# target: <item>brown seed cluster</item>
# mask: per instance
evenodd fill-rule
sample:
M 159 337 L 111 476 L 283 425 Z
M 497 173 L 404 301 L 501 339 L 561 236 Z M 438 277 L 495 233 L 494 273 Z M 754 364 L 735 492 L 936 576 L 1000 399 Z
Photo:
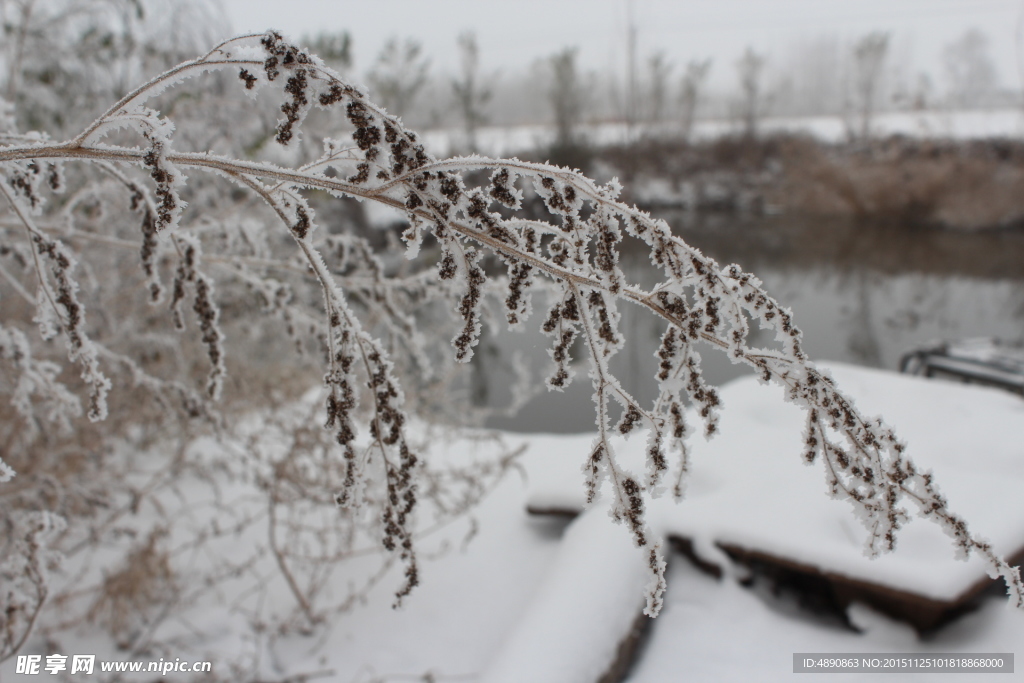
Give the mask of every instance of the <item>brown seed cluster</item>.
M 577 335 L 581 318 L 578 304 L 575 295 L 570 292 L 565 295 L 562 301 L 557 302 L 550 308 L 548 316 L 542 327 L 544 333 L 554 338 L 555 344 L 549 352 L 556 366 L 553 374 L 547 378 L 547 387 L 557 390 L 562 390 L 568 386 L 572 378 L 570 349 Z
M 491 184 L 489 195 L 496 201 L 509 209 L 516 210 L 520 209 L 522 194 L 514 187 L 514 180 L 507 167 L 502 167 L 493 173 L 490 180 Z
M 253 90 L 259 79 L 244 68 L 239 71 L 239 79 L 243 81 L 247 90 Z
M 92 422 L 103 420 L 107 414 L 107 396 L 112 384 L 100 369 L 96 350 L 88 336 L 85 327 L 85 311 L 77 297 L 78 285 L 71 275 L 76 264 L 71 253 L 64 244 L 35 231 L 32 237 L 36 252 L 50 264 L 50 273 L 54 283 L 52 302 L 58 309 L 58 314 L 67 339 L 69 360 L 80 363 L 82 380 L 89 388 L 89 404 L 87 415 Z
M 184 317 L 181 306 L 187 294 L 187 285 L 191 284 L 194 288 L 193 309 L 198 318 L 203 340 L 211 366 L 208 374 L 206 391 L 208 396 L 213 399 L 219 398 L 226 374 L 225 356 L 223 348 L 224 337 L 219 327 L 219 309 L 213 296 L 213 280 L 199 270 L 200 250 L 199 242 L 192 236 L 176 235 L 175 240 L 181 254 L 172 287 L 171 309 L 175 327 L 179 330 L 185 330 Z
M 159 303 L 162 297 L 163 290 L 156 264 L 158 241 L 157 219 L 152 205 L 141 187 L 133 183 L 129 186 L 131 190 L 130 209 L 142 214 L 141 230 L 142 236 L 142 243 L 140 247 L 140 259 L 143 271 L 146 276 L 151 304 Z
M 467 257 L 468 263 L 466 277 L 466 291 L 459 302 L 458 311 L 464 322 L 463 328 L 453 342 L 456 353 L 456 360 L 460 362 L 467 362 L 472 357 L 472 347 L 476 345 L 480 332 L 480 305 L 483 295 L 484 273 L 477 262 L 477 254 L 468 252 Z
M 169 227 L 176 225 L 181 215 L 184 205 L 177 192 L 176 187 L 180 181 L 178 172 L 166 159 L 166 142 L 162 139 L 147 132 L 145 136 L 150 143 L 148 149 L 143 157 L 143 164 L 149 168 L 151 177 L 156 185 L 157 209 L 155 228 L 157 232 Z

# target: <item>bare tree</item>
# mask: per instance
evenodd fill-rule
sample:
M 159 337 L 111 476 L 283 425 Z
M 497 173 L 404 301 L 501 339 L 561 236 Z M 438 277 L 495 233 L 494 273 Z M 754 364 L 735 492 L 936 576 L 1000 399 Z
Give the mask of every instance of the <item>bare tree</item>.
M 552 82 L 548 94 L 555 118 L 556 132 L 556 147 L 570 148 L 578 144 L 578 128 L 581 122 L 584 103 L 584 94 L 576 62 L 577 48 L 567 48 L 549 58 L 552 76 Z
M 873 120 L 878 107 L 890 39 L 889 34 L 882 32 L 873 32 L 864 36 L 854 44 L 852 53 L 853 61 L 853 107 L 857 123 L 853 136 L 864 140 L 870 136 Z
M 467 146 L 470 152 L 476 152 L 478 148 L 477 139 L 477 129 L 487 121 L 484 108 L 493 95 L 492 90 L 480 83 L 479 50 L 474 33 L 464 32 L 458 38 L 461 61 L 461 73 L 459 79 L 452 79 L 452 87 L 463 123 Z
M 396 38 L 392 38 L 385 45 L 368 77 L 371 88 L 375 96 L 388 111 L 400 117 L 407 115 L 410 111 L 417 95 L 426 83 L 430 61 L 422 56 L 422 45 L 414 39 L 408 38 L 401 42 Z
M 347 31 L 338 31 L 332 32 L 322 31 L 312 37 L 308 37 L 305 41 L 310 50 L 319 56 L 327 65 L 343 74 L 351 68 L 353 63 L 351 34 Z
M 657 52 L 648 58 L 648 106 L 647 117 L 650 124 L 658 124 L 666 118 L 666 108 L 669 98 L 669 79 L 672 68 L 672 64 L 668 61 L 664 52 Z
M 767 107 L 763 81 L 763 74 L 766 61 L 765 56 L 748 47 L 736 65 L 738 75 L 740 83 L 739 117 L 741 121 L 744 136 L 751 139 L 757 136 L 759 121 L 763 116 Z
M 689 140 L 692 132 L 701 97 L 702 91 L 712 63 L 710 58 L 702 60 L 692 60 L 688 62 L 683 76 L 680 95 L 680 113 L 681 133 L 684 140 Z
M 843 65 L 845 54 L 838 36 L 826 34 L 795 42 L 787 55 L 784 70 L 791 83 L 791 92 L 778 103 L 780 108 L 785 107 L 780 113 L 800 115 L 841 114 L 844 94 L 842 81 Z
M 986 98 L 991 97 L 998 85 L 996 71 L 989 52 L 989 39 L 985 33 L 975 28 L 967 30 L 960 38 L 946 47 L 943 53 L 943 61 L 949 88 L 949 96 L 952 103 L 961 107 L 977 106 L 985 103 Z
M 626 89 L 625 100 L 623 104 L 623 111 L 626 123 L 628 138 L 632 141 L 639 116 L 639 105 L 640 101 L 637 72 L 637 47 L 638 29 L 635 21 L 633 0 L 626 0 L 627 17 L 626 22 L 627 39 L 626 52 Z

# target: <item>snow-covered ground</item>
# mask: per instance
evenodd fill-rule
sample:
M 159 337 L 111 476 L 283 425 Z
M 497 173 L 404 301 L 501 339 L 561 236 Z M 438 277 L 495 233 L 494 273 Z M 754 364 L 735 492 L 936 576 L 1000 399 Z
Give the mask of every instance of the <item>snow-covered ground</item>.
M 612 644 L 626 633 L 642 607 L 643 557 L 628 543 L 626 532 L 600 514 L 584 515 L 561 538 L 556 520 L 528 518 L 523 509 L 547 494 L 549 504 L 570 502 L 583 492 L 578 469 L 590 436 L 525 436 L 532 446 L 523 461 L 528 480 L 508 479 L 479 510 L 480 536 L 467 548 L 427 565 L 422 586 L 401 612 L 388 609 L 390 597 L 383 591 L 339 622 L 330 638 L 325 666 L 338 672 L 338 680 L 366 683 L 375 675 L 435 673 L 439 680 L 458 675 L 468 680 L 569 683 L 593 679 L 613 657 Z M 651 625 L 650 636 L 629 679 L 633 683 L 664 681 L 790 681 L 794 652 L 973 652 L 1012 652 L 1024 642 L 1024 613 L 1010 610 L 1002 599 L 989 598 L 982 608 L 921 641 L 910 627 L 856 605 L 849 615 L 863 633 L 842 629 L 762 591 L 743 588 L 732 575 L 717 581 L 677 555 L 671 557 L 665 610 Z M 841 385 L 863 400 L 865 411 L 889 410 L 905 438 L 941 447 L 931 456 L 911 447 L 921 463 L 935 467 L 938 482 L 982 532 L 1005 538 L 1020 533 L 1023 454 L 1015 434 L 1024 426 L 1024 403 L 1008 394 L 838 366 L 832 369 Z M 724 388 L 723 433 L 716 441 L 724 446 L 754 430 L 767 431 L 761 469 L 735 473 L 734 494 L 773 470 L 766 487 L 778 501 L 777 510 L 804 522 L 768 538 L 814 551 L 895 582 L 916 580 L 918 590 L 941 592 L 943 580 L 961 587 L 984 572 L 979 566 L 954 561 L 949 542 L 921 519 L 908 526 L 901 549 L 872 563 L 859 555 L 859 527 L 844 504 L 826 499 L 821 472 L 800 465 L 798 445 L 776 440 L 799 410 L 782 403 L 776 392 L 747 378 Z M 707 507 L 715 492 L 729 489 L 729 462 L 706 462 L 717 454 L 697 445 L 689 499 L 675 508 L 676 522 L 693 530 L 754 524 L 749 533 L 758 536 L 757 518 L 768 519 L 768 530 L 779 523 L 764 510 L 737 508 L 731 518 Z M 971 675 L 913 674 L 913 681 L 972 681 Z M 298 646 L 287 668 L 299 667 L 303 656 Z M 875 675 L 846 674 L 843 680 L 873 680 Z M 561 500 L 550 500 L 552 488 L 564 487 Z M 1024 673 L 999 679 L 1024 680 Z
M 979 557 L 963 562 L 954 561 L 951 540 L 933 523 L 915 519 L 900 532 L 897 552 L 873 560 L 864 556 L 865 530 L 854 518 L 850 505 L 827 498 L 823 463 L 799 465 L 805 417 L 801 408 L 784 402 L 782 390 L 749 376 L 729 383 L 719 392 L 724 403 L 719 434 L 709 442 L 695 440 L 686 496 L 681 505 L 660 498 L 651 509 L 652 523 L 666 534 L 693 539 L 698 550 L 724 543 L 771 554 L 843 576 L 951 602 L 985 576 L 986 569 Z M 967 386 L 830 362 L 827 366 L 840 387 L 866 416 L 883 416 L 908 445 L 907 453 L 921 468 L 930 469 L 952 509 L 1005 553 L 1012 553 L 1024 547 L 1024 447 L 1018 437 L 1024 424 L 1024 401 L 1011 393 L 977 386 Z M 578 464 L 565 457 L 549 462 L 532 486 L 530 505 L 539 509 L 583 509 L 584 498 Z M 616 456 L 643 472 L 643 441 L 620 441 Z M 586 450 L 587 438 L 562 436 L 560 448 L 535 438 L 542 451 Z
M 546 483 L 574 472 L 569 499 L 582 488 L 578 468 L 590 436 L 525 437 L 533 446 L 522 461 L 529 480 L 508 479 L 480 509 L 481 534 L 468 548 L 428 564 L 422 586 L 401 612 L 388 609 L 389 596 L 381 593 L 339 622 L 329 639 L 324 666 L 338 672 L 337 680 L 367 683 L 375 676 L 434 673 L 439 680 L 565 682 L 592 681 L 613 656 L 613 646 L 628 630 L 642 606 L 643 556 L 629 544 L 625 530 L 611 523 L 600 508 L 577 519 L 562 537 L 557 520 L 530 518 L 523 511 L 528 501 L 538 502 Z M 964 653 L 1015 652 L 1024 641 L 1024 612 L 1010 610 L 1003 599 L 990 596 L 979 609 L 923 640 L 909 627 L 856 604 L 849 612 L 860 634 L 803 611 L 794 602 L 743 586 L 729 573 L 719 581 L 699 571 L 680 555 L 671 555 L 666 602 L 628 679 L 632 683 L 687 681 L 791 681 L 793 653 L 874 653 L 879 652 Z M 980 531 L 997 536 L 1019 528 L 1024 453 L 1012 433 L 1024 426 L 1024 402 L 1007 394 L 836 366 L 833 371 L 842 386 L 869 402 L 864 409 L 898 406 L 934 391 L 934 402 L 903 406 L 901 431 L 909 441 L 926 439 L 929 421 L 947 424 L 930 442 L 946 448 L 932 457 L 918 452 L 918 462 L 935 467 L 938 484 L 951 492 L 954 507 L 968 512 L 1005 511 L 1005 526 L 992 514 L 975 524 Z M 760 477 L 770 468 L 779 471 L 769 482 L 779 506 L 807 520 L 789 533 L 796 546 L 826 542 L 857 549 L 859 527 L 844 504 L 826 499 L 820 471 L 800 465 L 799 450 L 768 436 L 764 470 L 734 473 L 742 491 L 744 475 Z M 878 577 L 900 579 L 902 570 L 916 572 L 919 588 L 983 570 L 954 560 L 949 543 L 924 520 L 914 520 L 896 553 L 871 562 L 844 550 L 835 561 L 865 566 Z M 725 388 L 721 443 L 743 437 L 734 430 L 773 430 L 793 407 L 782 403 L 772 390 L 746 378 Z M 676 507 L 678 517 L 694 526 L 728 528 L 730 519 L 704 519 L 707 493 L 729 489 L 729 463 L 709 463 L 701 459 L 724 454 L 696 448 L 690 498 Z M 964 674 L 912 674 L 913 681 L 969 681 L 977 677 Z M 974 489 L 973 475 L 1006 480 L 1006 490 Z M 986 433 L 978 450 L 962 450 L 972 425 Z M 737 509 L 731 521 L 770 517 L 772 511 Z M 848 516 L 848 530 L 821 536 L 821 526 L 838 525 Z M 751 406 L 765 404 L 779 408 L 752 420 Z M 843 680 L 877 680 L 877 674 L 845 674 Z M 288 667 L 299 667 L 303 656 L 297 644 Z M 803 674 L 799 680 L 836 680 L 829 675 Z M 948 410 L 961 410 L 959 424 L 950 426 Z M 998 680 L 1024 680 L 1020 672 Z M 964 467 L 951 467 L 958 454 Z
M 395 571 L 367 599 L 312 636 L 293 635 L 257 647 L 266 681 L 306 674 L 344 683 L 427 680 L 484 682 L 565 683 L 593 681 L 612 659 L 615 643 L 628 631 L 643 605 L 644 556 L 631 545 L 626 530 L 607 519 L 599 503 L 567 527 L 557 519 L 528 516 L 527 504 L 547 496 L 548 502 L 575 505 L 582 490 L 581 466 L 591 436 L 509 436 L 507 441 L 531 444 L 521 461 L 523 476 L 509 475 L 473 513 L 480 532 L 467 545 L 465 523 L 456 523 L 423 545 L 422 583 L 400 610 L 391 609 L 391 591 L 401 579 Z M 777 390 L 743 378 L 723 388 L 722 434 L 709 444 L 696 443 L 688 500 L 650 511 L 654 527 L 687 527 L 712 561 L 717 559 L 709 542 L 744 527 L 752 537 L 813 556 L 897 585 L 906 580 L 925 592 L 955 591 L 963 572 L 973 576 L 982 569 L 953 560 L 951 545 L 924 520 L 911 522 L 896 553 L 870 563 L 857 553 L 863 533 L 845 504 L 827 499 L 820 470 L 801 465 L 798 447 L 780 436 L 800 410 L 782 402 Z M 742 587 L 731 570 L 719 581 L 697 570 L 682 555 L 671 554 L 664 610 L 652 624 L 628 682 L 633 683 L 688 681 L 790 681 L 793 653 L 1008 653 L 1024 644 L 1024 612 L 1010 610 L 1002 598 L 988 597 L 981 608 L 922 640 L 908 627 L 856 604 L 848 614 L 861 633 L 845 629 L 764 590 Z M 837 366 L 832 373 L 868 414 L 887 411 L 919 464 L 934 467 L 938 484 L 979 531 L 1001 544 L 1021 531 L 1024 446 L 1017 436 L 1024 425 L 1024 401 L 1006 393 Z M 251 647 L 238 629 L 243 620 L 224 603 L 211 599 L 190 612 L 192 623 L 223 626 L 203 646 L 223 656 Z M 978 680 L 976 675 L 916 674 L 887 679 L 952 682 Z M 61 641 L 68 651 L 93 651 L 96 635 L 82 632 Z M 760 433 L 764 450 L 750 455 L 729 450 L 746 436 Z M 752 508 L 717 509 L 729 491 L 748 497 Z M 332 579 L 341 594 L 356 568 L 353 562 Z M 0 681 L 37 679 L 13 674 L 14 660 L 0 665 Z M 777 502 L 766 510 L 767 498 L 755 499 L 748 486 L 759 482 Z M 845 674 L 842 681 L 878 680 L 877 674 Z M 834 675 L 802 674 L 798 680 L 836 681 Z M 930 441 L 940 452 L 924 453 L 913 444 Z M 776 513 L 786 516 L 796 526 L 780 529 Z M 1024 680 L 1019 662 L 1017 672 L 993 680 Z
M 878 136 L 900 134 L 915 137 L 933 137 L 962 139 L 996 137 L 1021 137 L 1024 133 L 1024 112 L 1016 108 L 988 110 L 941 110 L 882 112 L 873 119 L 872 130 Z M 553 143 L 555 131 L 551 126 L 535 124 L 503 127 L 483 127 L 478 132 L 478 144 L 482 153 L 494 156 L 505 156 L 545 147 Z M 839 116 L 815 116 L 811 117 L 766 117 L 760 124 L 764 132 L 785 132 L 806 133 L 828 142 L 838 142 L 847 139 L 847 124 Z M 623 143 L 640 135 L 674 135 L 679 132 L 670 123 L 652 130 L 641 124 L 630 131 L 624 123 L 613 122 L 581 126 L 581 138 L 596 145 Z M 422 137 L 429 150 L 434 154 L 442 157 L 459 152 L 463 134 L 459 129 L 440 129 L 424 132 Z M 731 119 L 703 119 L 694 124 L 693 137 L 698 140 L 708 140 L 727 134 L 740 132 L 739 122 Z

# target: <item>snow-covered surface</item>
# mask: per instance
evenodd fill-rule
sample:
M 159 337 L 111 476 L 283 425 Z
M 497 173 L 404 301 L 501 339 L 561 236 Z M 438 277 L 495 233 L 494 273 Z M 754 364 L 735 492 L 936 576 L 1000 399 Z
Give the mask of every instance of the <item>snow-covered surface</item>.
M 618 645 L 627 635 L 644 606 L 643 591 L 650 578 L 643 553 L 633 546 L 630 536 L 611 523 L 603 507 L 595 506 L 570 523 L 561 541 L 556 559 L 530 602 L 527 610 L 481 679 L 481 683 L 595 683 L 611 666 Z
M 529 517 L 524 509 L 546 490 L 552 503 L 579 503 L 583 492 L 581 466 L 592 437 L 534 435 L 522 462 L 527 479 L 508 478 L 478 510 L 480 533 L 468 546 L 424 565 L 424 581 L 401 611 L 392 611 L 386 587 L 350 614 L 343 615 L 318 650 L 302 640 L 276 656 L 283 671 L 325 669 L 345 683 L 369 683 L 375 676 L 413 679 L 429 671 L 439 680 L 561 682 L 592 680 L 606 667 L 643 603 L 642 588 L 648 578 L 625 528 L 612 523 L 600 502 L 560 534 L 559 520 Z M 742 587 L 730 576 L 716 582 L 678 555 L 671 555 L 664 610 L 650 626 L 650 636 L 627 680 L 631 683 L 750 681 L 791 681 L 793 652 L 1014 652 L 1024 640 L 1024 613 L 1009 609 L 1002 598 L 990 598 L 977 610 L 923 641 L 908 627 L 855 604 L 849 614 L 862 634 L 825 623 L 785 600 Z M 983 568 L 954 561 L 949 541 L 921 519 L 907 526 L 897 552 L 872 562 L 860 556 L 862 532 L 846 505 L 827 498 L 820 469 L 801 465 L 799 443 L 789 443 L 784 426 L 801 412 L 782 401 L 778 390 L 741 379 L 723 388 L 723 434 L 708 444 L 695 443 L 692 476 L 686 500 L 651 513 L 663 533 L 671 526 L 742 531 L 741 522 L 754 523 L 767 514 L 786 514 L 794 526 L 769 525 L 780 545 L 813 531 L 826 544 L 826 555 L 899 576 L 916 572 L 919 583 L 949 580 L 952 570 L 968 567 L 968 582 L 983 574 Z M 905 377 L 833 364 L 830 371 L 868 414 L 884 412 L 917 453 L 920 439 L 940 447 L 930 457 L 918 452 L 918 460 L 931 466 L 954 507 L 997 542 L 1021 514 L 1020 488 L 1024 459 L 1018 435 L 1024 423 L 1024 400 L 997 391 Z M 764 510 L 740 501 L 718 528 L 697 509 L 725 490 L 753 496 L 758 488 L 772 492 Z M 747 438 L 765 442 L 755 454 L 725 453 L 724 445 Z M 914 674 L 914 681 L 953 683 L 977 679 L 959 674 Z M 843 681 L 878 680 L 876 675 L 845 674 Z M 835 678 L 806 674 L 800 680 L 831 681 Z M 1024 680 L 1020 666 L 1017 674 L 1000 676 L 1000 680 Z M 998 470 L 985 476 L 984 462 Z M 311 666 L 313 652 L 324 658 Z
M 535 435 L 522 462 L 528 483 L 509 478 L 479 509 L 480 535 L 466 549 L 425 565 L 424 582 L 401 612 L 388 609 L 389 595 L 381 591 L 350 615 L 343 616 L 327 641 L 322 667 L 335 670 L 337 681 L 364 683 L 383 674 L 458 676 L 474 681 L 587 681 L 604 671 L 642 604 L 642 587 L 647 578 L 626 529 L 610 522 L 600 502 L 559 535 L 556 520 L 531 518 L 524 513 L 526 503 L 579 504 L 583 490 L 580 469 L 592 437 Z M 686 500 L 651 512 L 662 532 L 733 532 L 738 539 L 763 529 L 777 546 L 871 570 L 873 578 L 883 576 L 949 591 L 984 574 L 982 567 L 955 561 L 948 540 L 921 519 L 907 526 L 896 553 L 871 562 L 860 555 L 862 532 L 846 505 L 827 498 L 820 469 L 802 465 L 787 425 L 800 422 L 800 409 L 782 402 L 779 390 L 742 379 L 723 388 L 722 434 L 709 443 L 695 443 L 692 476 Z M 1014 652 L 1024 640 L 1024 616 L 997 597 L 923 642 L 910 628 L 855 604 L 849 613 L 860 634 L 821 621 L 783 599 L 743 587 L 730 577 L 718 581 L 698 571 L 679 555 L 671 555 L 665 609 L 650 626 L 650 637 L 628 679 L 629 683 L 657 683 L 673 681 L 790 681 L 793 652 Z M 906 377 L 834 364 L 831 373 L 867 414 L 882 413 L 895 424 L 917 459 L 933 468 L 953 507 L 999 544 L 1024 518 L 1019 494 L 1024 460 L 1018 435 L 1024 423 L 1024 401 L 1002 392 Z M 969 682 L 974 676 L 914 674 L 914 681 Z M 731 508 L 714 510 L 713 503 L 729 490 L 741 495 Z M 294 670 L 307 655 L 297 647 L 285 669 Z M 726 447 L 753 441 L 762 445 L 746 454 Z M 875 675 L 846 674 L 844 681 L 877 680 Z M 800 680 L 834 680 L 807 673 Z M 765 522 L 772 515 L 784 515 L 785 521 Z M 1024 680 L 1023 672 L 999 680 Z M 640 447 L 639 440 L 621 446 Z
M 914 137 L 946 137 L 958 139 L 993 137 L 1017 137 L 1024 131 L 1024 117 L 1019 109 L 1008 108 L 989 110 L 937 110 L 881 112 L 874 117 L 871 130 L 876 136 L 903 135 Z M 838 142 L 848 138 L 848 124 L 839 116 L 815 116 L 811 117 L 765 117 L 761 130 L 775 132 L 803 132 L 829 142 Z M 698 137 L 711 137 L 736 131 L 736 123 L 728 121 L 706 121 L 697 125 L 695 133 Z
M 210 634 L 200 648 L 214 661 L 214 672 L 230 679 L 225 659 L 249 656 L 260 659 L 263 680 L 280 680 L 303 674 L 344 683 L 420 680 L 429 672 L 439 681 L 583 681 L 604 670 L 643 604 L 642 589 L 648 578 L 626 529 L 612 523 L 599 503 L 564 532 L 559 520 L 528 516 L 525 506 L 545 494 L 558 503 L 578 504 L 583 489 L 580 468 L 590 445 L 590 436 L 519 436 L 507 440 L 531 445 L 521 462 L 525 479 L 512 474 L 487 497 L 474 514 L 479 533 L 466 544 L 467 524 L 455 523 L 421 543 L 423 582 L 399 610 L 391 609 L 392 593 L 402 578 L 396 570 L 364 601 L 311 635 L 254 641 L 244 610 L 232 609 L 230 595 L 198 604 L 178 626 L 183 643 L 194 626 Z M 689 496 L 680 504 L 652 511 L 652 519 L 663 531 L 735 534 L 735 540 L 767 536 L 777 547 L 807 554 L 808 559 L 841 560 L 852 572 L 864 568 L 894 581 L 909 580 L 940 593 L 979 574 L 982 568 L 953 561 L 949 542 L 921 519 L 906 528 L 896 553 L 871 563 L 859 555 L 862 533 L 845 504 L 827 499 L 819 467 L 804 467 L 785 427 L 800 411 L 781 402 L 779 391 L 742 379 L 723 388 L 723 433 L 709 444 L 695 443 Z M 922 641 L 907 627 L 855 605 L 850 617 L 864 632 L 860 634 L 821 622 L 783 599 L 742 587 L 730 576 L 718 581 L 697 571 L 680 555 L 671 555 L 664 610 L 650 626 L 650 636 L 629 679 L 630 683 L 685 681 L 790 681 L 793 652 L 1012 652 L 1024 642 L 1024 612 L 1008 610 L 1004 599 L 988 598 L 982 607 Z M 833 365 L 833 375 L 867 413 L 884 413 L 896 426 L 919 462 L 932 466 L 953 507 L 1008 552 L 1003 540 L 1020 528 L 1024 401 L 1009 394 Z M 59 652 L 103 652 L 108 639 L 94 630 L 61 635 Z M 359 563 L 350 561 L 341 566 L 325 591 L 343 595 L 349 582 L 361 579 Z M 914 674 L 914 681 L 953 683 L 978 679 L 965 674 Z M 34 680 L 14 673 L 15 659 L 0 664 L 0 681 Z M 472 446 L 445 445 L 440 457 L 472 457 Z M 713 507 L 730 490 L 741 496 L 731 507 Z M 843 681 L 878 680 L 876 675 L 845 674 Z M 1019 664 L 1017 674 L 999 676 L 999 680 L 1024 680 Z M 758 443 L 749 453 L 725 447 Z M 837 680 L 806 673 L 800 680 Z M 291 600 L 283 586 L 274 601 Z M 925 442 L 937 447 L 932 453 L 921 452 Z M 50 646 L 34 642 L 33 652 Z
M 991 679 L 977 674 L 799 674 L 792 674 L 792 654 L 799 652 L 828 653 L 976 653 L 1017 652 L 1015 673 L 992 676 L 993 681 L 1023 681 L 1024 675 L 1020 661 L 1021 645 L 1024 641 L 1024 613 L 1007 608 L 1004 601 L 990 600 L 978 611 L 963 617 L 924 641 L 910 628 L 855 604 L 849 611 L 861 634 L 813 621 L 792 605 L 748 589 L 731 580 L 716 581 L 677 557 L 668 570 L 668 587 L 664 609 L 651 628 L 650 637 L 627 683 L 673 683 L 677 681 L 707 683 L 756 681 L 760 683 L 788 682 L 811 683 L 910 681 L 917 683 L 959 683 Z
M 992 366 L 998 369 L 1024 376 L 1024 345 L 1006 343 L 996 339 L 984 338 L 974 338 L 960 341 L 941 348 L 951 357 L 960 358 Z
M 806 467 L 800 461 L 803 413 L 797 406 L 782 402 L 782 391 L 748 376 L 722 387 L 723 407 L 720 434 L 709 442 L 698 440 L 693 444 L 691 477 L 684 502 L 678 505 L 659 499 L 651 510 L 652 523 L 666 533 L 694 539 L 699 550 L 719 541 L 814 566 L 830 572 L 942 600 L 954 600 L 987 574 L 985 564 L 977 557 L 965 562 L 954 560 L 952 542 L 930 521 L 916 518 L 899 533 L 896 552 L 872 560 L 863 554 L 866 532 L 853 516 L 850 505 L 827 497 L 822 462 Z M 852 396 L 865 416 L 882 415 L 908 445 L 908 453 L 920 467 L 931 469 L 952 510 L 961 515 L 1003 553 L 1011 554 L 1024 547 L 1024 442 L 1019 438 L 1024 425 L 1024 401 L 1004 391 L 961 385 L 838 364 L 828 365 L 840 388 Z M 559 460 L 533 479 L 529 503 L 536 508 L 583 508 L 582 476 L 576 464 Z M 590 439 L 582 435 L 574 446 L 570 437 L 539 442 L 552 449 L 585 451 Z M 620 444 L 619 452 L 626 461 L 641 458 L 644 444 L 636 440 Z
M 994 137 L 1019 137 L 1024 131 L 1024 115 L 1018 108 L 988 110 L 938 110 L 883 112 L 876 115 L 871 128 L 875 136 L 899 135 L 914 137 L 945 137 L 959 139 Z M 556 131 L 551 125 L 534 125 L 482 127 L 477 133 L 480 152 L 494 156 L 505 156 L 551 145 Z M 787 132 L 808 134 L 827 142 L 839 142 L 848 139 L 848 124 L 839 116 L 793 117 L 765 117 L 760 125 L 763 132 Z M 597 145 L 624 143 L 639 136 L 677 136 L 679 131 L 670 124 L 659 125 L 655 130 L 643 125 L 629 129 L 623 122 L 607 122 L 581 126 L 581 138 Z M 427 148 L 436 155 L 446 156 L 458 152 L 465 133 L 456 129 L 439 129 L 425 132 L 422 137 Z M 709 140 L 723 135 L 739 133 L 742 129 L 739 120 L 723 119 L 706 119 L 696 122 L 692 134 L 696 140 Z

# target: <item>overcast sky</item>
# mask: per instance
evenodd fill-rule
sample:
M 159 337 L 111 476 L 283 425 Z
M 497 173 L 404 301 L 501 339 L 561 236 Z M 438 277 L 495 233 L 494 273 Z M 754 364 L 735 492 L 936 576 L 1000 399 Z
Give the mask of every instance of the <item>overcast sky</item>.
M 989 35 L 1001 85 L 1018 87 L 1017 42 L 1024 0 L 632 0 L 632 12 L 638 32 L 638 54 L 642 60 L 659 49 L 677 64 L 695 58 L 711 57 L 715 63 L 712 78 L 734 77 L 732 66 L 746 45 L 767 53 L 777 65 L 793 57 L 793 45 L 827 35 L 848 42 L 872 30 L 891 31 L 896 47 L 891 54 L 914 71 L 927 70 L 940 79 L 942 48 L 974 26 Z M 357 72 L 364 73 L 389 36 L 413 36 L 423 43 L 434 73 L 454 73 L 458 62 L 455 37 L 462 31 L 473 30 L 479 39 L 483 67 L 507 73 L 523 70 L 536 60 L 568 46 L 578 47 L 581 64 L 587 69 L 623 71 L 629 0 L 222 0 L 236 32 L 262 31 L 273 26 L 295 39 L 322 31 L 349 31 L 353 38 Z

